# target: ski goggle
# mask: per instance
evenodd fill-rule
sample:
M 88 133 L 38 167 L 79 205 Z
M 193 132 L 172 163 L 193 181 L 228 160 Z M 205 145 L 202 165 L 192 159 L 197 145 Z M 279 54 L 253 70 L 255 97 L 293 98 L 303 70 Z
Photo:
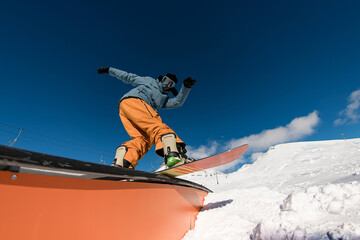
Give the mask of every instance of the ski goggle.
M 173 88 L 175 86 L 175 82 L 168 77 L 166 76 L 164 76 L 162 80 L 162 81 L 164 84 L 166 88 Z

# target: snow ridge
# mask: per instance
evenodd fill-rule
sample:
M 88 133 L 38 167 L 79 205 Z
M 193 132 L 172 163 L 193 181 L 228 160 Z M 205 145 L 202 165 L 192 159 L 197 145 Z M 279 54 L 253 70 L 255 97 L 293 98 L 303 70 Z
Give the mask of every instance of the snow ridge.
M 301 239 L 360 239 L 360 139 L 312 142 L 304 142 L 281 144 L 270 148 L 268 152 L 258 157 L 253 164 L 244 166 L 236 172 L 229 174 L 208 171 L 204 173 L 195 173 L 184 178 L 200 183 L 213 190 L 215 192 L 208 195 L 205 201 L 205 207 L 200 213 L 196 222 L 195 229 L 188 232 L 184 239 L 188 240 L 211 239 Z

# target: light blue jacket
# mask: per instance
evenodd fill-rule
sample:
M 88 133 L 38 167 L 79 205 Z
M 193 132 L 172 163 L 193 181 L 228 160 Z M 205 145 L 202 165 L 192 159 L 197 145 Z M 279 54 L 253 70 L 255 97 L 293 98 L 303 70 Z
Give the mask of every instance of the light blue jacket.
M 139 98 L 143 100 L 151 106 L 152 106 L 155 111 L 159 111 L 161 109 L 168 109 L 177 108 L 183 105 L 191 89 L 186 87 L 183 85 L 177 96 L 173 98 L 170 98 L 171 91 L 165 91 L 164 88 L 165 87 L 163 83 L 151 77 L 141 77 L 134 74 L 130 73 L 114 68 L 110 67 L 109 71 L 109 75 L 117 78 L 127 84 L 131 84 L 136 87 L 131 90 L 122 97 L 120 101 L 126 98 Z

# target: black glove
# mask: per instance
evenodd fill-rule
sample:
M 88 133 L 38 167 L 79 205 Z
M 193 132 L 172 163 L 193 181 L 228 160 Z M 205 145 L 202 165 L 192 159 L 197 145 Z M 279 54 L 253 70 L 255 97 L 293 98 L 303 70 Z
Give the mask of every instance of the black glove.
M 184 85 L 185 87 L 190 88 L 194 85 L 196 84 L 196 80 L 195 80 L 191 77 L 189 77 L 184 80 Z
M 97 70 L 98 74 L 110 73 L 109 72 L 109 67 L 101 67 Z

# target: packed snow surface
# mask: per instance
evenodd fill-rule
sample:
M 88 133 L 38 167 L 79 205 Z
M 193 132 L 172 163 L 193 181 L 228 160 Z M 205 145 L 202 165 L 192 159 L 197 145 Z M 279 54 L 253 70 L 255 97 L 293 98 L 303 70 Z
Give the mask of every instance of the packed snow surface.
M 186 234 L 183 240 L 219 240 L 244 239 L 360 239 L 360 138 L 350 140 L 342 140 L 292 143 L 277 145 L 271 148 L 251 165 L 245 165 L 236 172 L 229 174 L 223 174 L 213 170 L 205 171 L 184 176 L 183 178 L 199 183 L 213 190 L 206 198 L 204 207 L 198 216 L 195 227 Z

